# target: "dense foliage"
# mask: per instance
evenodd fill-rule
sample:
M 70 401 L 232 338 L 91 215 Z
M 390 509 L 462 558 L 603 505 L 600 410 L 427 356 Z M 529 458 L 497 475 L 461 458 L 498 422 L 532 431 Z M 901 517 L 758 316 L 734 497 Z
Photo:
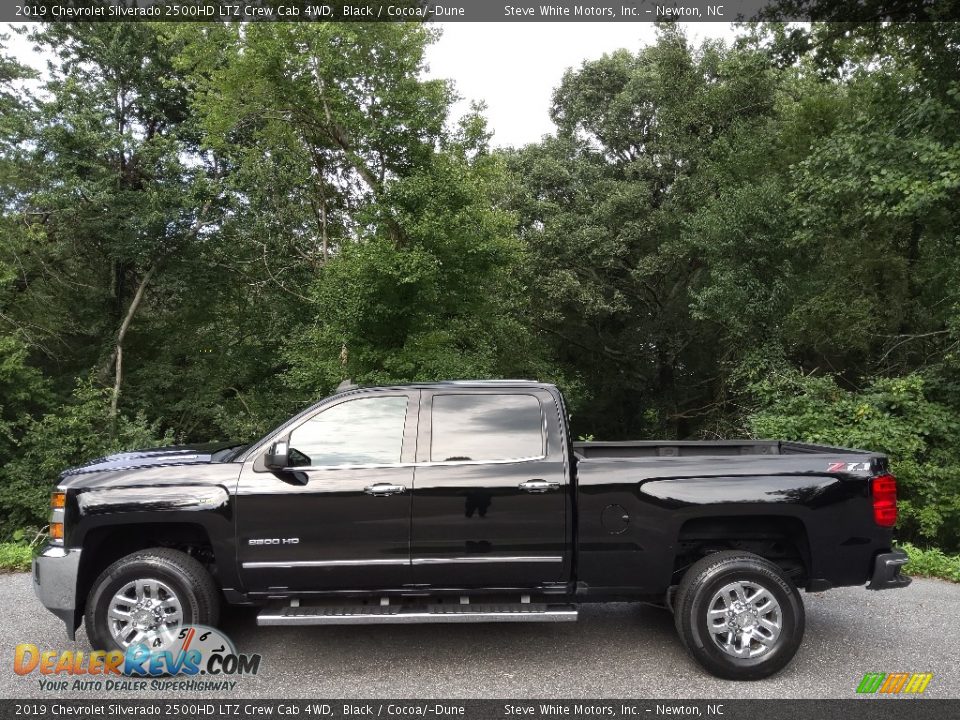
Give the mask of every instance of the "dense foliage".
M 960 29 L 956 24 L 748 26 L 732 48 L 713 41 L 693 48 L 676 26 L 662 25 L 657 43 L 636 52 L 619 50 L 568 71 L 553 96 L 554 135 L 507 152 L 491 148 L 481 106 L 457 122 L 448 116 L 456 92 L 451 82 L 424 79 L 424 51 L 436 32 L 418 24 L 139 25 L 48 25 L 32 37 L 52 61 L 41 87 L 0 49 L 0 532 L 43 524 L 45 498 L 58 470 L 115 449 L 163 442 L 251 438 L 348 378 L 368 383 L 440 378 L 534 376 L 561 384 L 571 400 L 575 434 L 609 438 L 764 435 L 888 451 L 905 493 L 901 538 L 957 550 L 960 541 L 960 116 Z
M 917 547 L 909 543 L 904 543 L 903 548 L 910 558 L 909 573 L 913 576 L 920 576 L 935 577 L 960 582 L 960 555 L 950 555 L 937 548 L 926 549 Z
M 774 370 L 750 386 L 761 408 L 749 417 L 750 428 L 756 436 L 789 438 L 808 442 L 878 450 L 889 454 L 892 459 L 892 469 L 901 485 L 909 489 L 909 497 L 900 501 L 900 530 L 904 536 L 937 540 L 943 545 L 955 546 L 956 528 L 960 527 L 960 450 L 955 442 L 960 432 L 960 414 L 935 399 L 941 395 L 922 375 L 913 374 L 897 378 L 876 378 L 858 392 L 841 388 L 833 376 L 804 375 L 794 371 L 779 373 Z

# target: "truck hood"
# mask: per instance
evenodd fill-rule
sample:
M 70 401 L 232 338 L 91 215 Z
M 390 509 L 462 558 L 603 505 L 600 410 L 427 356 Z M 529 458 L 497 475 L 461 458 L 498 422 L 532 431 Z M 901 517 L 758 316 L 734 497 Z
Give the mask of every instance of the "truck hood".
M 65 478 L 91 473 L 159 466 L 190 465 L 214 463 L 214 453 L 237 445 L 233 443 L 207 443 L 205 444 L 172 446 L 123 452 L 95 459 L 83 465 L 66 470 L 60 475 Z

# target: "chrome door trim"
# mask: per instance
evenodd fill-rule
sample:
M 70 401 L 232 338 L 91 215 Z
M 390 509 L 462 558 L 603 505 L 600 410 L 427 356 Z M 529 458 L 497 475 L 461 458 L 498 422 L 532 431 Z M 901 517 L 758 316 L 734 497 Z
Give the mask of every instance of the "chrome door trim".
M 386 565 L 409 565 L 410 561 L 406 559 L 388 559 L 344 560 L 298 561 L 262 561 L 244 562 L 242 567 L 246 569 L 265 568 L 292 568 L 315 567 L 340 567 Z
M 268 568 L 338 567 L 390 565 L 411 565 L 459 564 L 482 563 L 522 563 L 526 562 L 557 563 L 563 562 L 563 556 L 459 556 L 450 558 L 415 558 L 411 560 L 401 559 L 339 560 L 305 561 L 256 561 L 243 563 L 242 567 L 246 569 Z
M 523 563 L 527 562 L 554 563 L 563 562 L 563 556 L 460 556 L 449 558 L 413 558 L 412 565 L 458 564 L 483 563 Z

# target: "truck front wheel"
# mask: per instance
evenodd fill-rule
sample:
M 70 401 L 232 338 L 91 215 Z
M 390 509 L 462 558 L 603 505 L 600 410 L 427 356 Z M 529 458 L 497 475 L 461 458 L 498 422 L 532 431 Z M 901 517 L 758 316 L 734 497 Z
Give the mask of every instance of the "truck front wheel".
M 803 604 L 795 587 L 778 566 L 755 554 L 733 551 L 723 551 L 706 556 L 692 566 L 685 575 L 676 594 L 675 623 L 681 639 L 689 654 L 714 676 L 734 680 L 756 680 L 770 676 L 785 667 L 795 655 L 803 636 L 805 620 Z
M 185 553 L 167 548 L 152 548 L 127 555 L 107 567 L 94 582 L 86 604 L 85 623 L 86 632 L 94 648 L 105 650 L 125 650 L 132 645 L 144 643 L 149 647 L 164 647 L 174 641 L 184 625 L 215 625 L 219 612 L 219 594 L 211 576 L 199 562 Z

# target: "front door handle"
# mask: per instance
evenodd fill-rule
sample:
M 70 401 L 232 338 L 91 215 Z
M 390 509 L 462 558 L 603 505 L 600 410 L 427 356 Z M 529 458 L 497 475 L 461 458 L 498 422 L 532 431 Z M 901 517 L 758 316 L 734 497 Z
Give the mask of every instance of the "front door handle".
M 533 479 L 519 484 L 518 488 L 530 493 L 544 493 L 550 490 L 553 490 L 559 487 L 559 483 L 553 483 L 540 479 Z
M 406 487 L 402 485 L 397 485 L 386 483 L 377 483 L 372 485 L 365 487 L 364 491 L 366 494 L 378 496 L 386 496 L 396 494 L 400 494 L 406 491 Z

